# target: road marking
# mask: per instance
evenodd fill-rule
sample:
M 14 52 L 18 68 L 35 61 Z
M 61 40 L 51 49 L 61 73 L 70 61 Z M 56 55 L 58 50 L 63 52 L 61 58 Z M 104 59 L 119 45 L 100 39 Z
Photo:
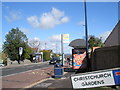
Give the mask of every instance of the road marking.
M 26 71 L 25 71 L 13 74 L 2 76 L 3 77 L 6 77 L 19 74 L 29 72 L 34 70 L 28 70 Z M 40 68 L 38 69 L 33 69 L 35 70 L 39 70 L 44 68 Z M 44 67 L 47 68 L 49 67 Z M 1 77 L 0 77 L 0 78 L 1 78 Z

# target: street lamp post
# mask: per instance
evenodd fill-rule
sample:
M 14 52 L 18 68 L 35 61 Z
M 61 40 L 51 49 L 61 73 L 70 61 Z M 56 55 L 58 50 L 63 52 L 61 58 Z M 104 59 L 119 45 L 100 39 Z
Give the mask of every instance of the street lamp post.
M 90 62 L 88 56 L 88 34 L 87 21 L 87 15 L 86 4 L 86 0 L 84 0 L 84 8 L 85 20 L 85 30 L 86 42 L 86 53 L 87 65 L 88 71 L 90 67 Z

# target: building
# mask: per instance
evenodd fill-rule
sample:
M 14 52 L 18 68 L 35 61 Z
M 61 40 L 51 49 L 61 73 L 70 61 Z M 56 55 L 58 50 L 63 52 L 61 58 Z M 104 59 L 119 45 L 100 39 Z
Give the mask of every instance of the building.
M 39 50 L 38 48 L 32 48 L 31 47 L 32 53 L 36 53 L 40 51 Z
M 112 31 L 105 41 L 105 43 L 104 41 L 105 47 L 114 46 L 120 45 L 120 19 L 117 24 Z

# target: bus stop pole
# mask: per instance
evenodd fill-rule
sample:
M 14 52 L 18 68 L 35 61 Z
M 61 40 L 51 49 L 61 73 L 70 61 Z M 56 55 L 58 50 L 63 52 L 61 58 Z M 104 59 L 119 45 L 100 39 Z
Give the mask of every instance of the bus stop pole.
M 61 34 L 61 48 L 62 60 L 62 66 L 64 66 L 64 58 L 63 45 L 63 34 Z

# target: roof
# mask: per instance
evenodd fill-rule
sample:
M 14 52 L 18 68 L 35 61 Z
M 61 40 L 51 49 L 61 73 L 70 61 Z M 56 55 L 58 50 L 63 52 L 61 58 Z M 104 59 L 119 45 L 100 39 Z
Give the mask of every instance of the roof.
M 70 46 L 74 48 L 86 48 L 86 43 L 84 39 L 76 39 L 72 41 L 71 41 L 69 45 Z
M 111 36 L 113 33 L 114 32 L 119 29 L 119 27 L 117 28 L 117 26 L 120 26 L 120 19 L 110 34 L 109 34 L 109 36 L 106 38 L 106 40 L 104 41 L 104 45 L 108 40 Z M 117 28 L 117 29 L 116 28 Z
M 30 55 L 40 55 L 42 53 L 30 53 Z
M 36 53 L 38 50 L 38 48 L 31 48 L 33 53 Z

